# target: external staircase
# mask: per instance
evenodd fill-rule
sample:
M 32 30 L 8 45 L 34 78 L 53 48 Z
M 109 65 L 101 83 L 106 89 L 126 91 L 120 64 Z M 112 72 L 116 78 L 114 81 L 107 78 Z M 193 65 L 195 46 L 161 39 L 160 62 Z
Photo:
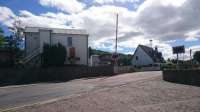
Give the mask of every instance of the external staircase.
M 40 48 L 35 49 L 32 53 L 31 53 L 23 58 L 20 62 L 22 65 L 27 66 L 40 66 L 41 64 L 41 57 Z

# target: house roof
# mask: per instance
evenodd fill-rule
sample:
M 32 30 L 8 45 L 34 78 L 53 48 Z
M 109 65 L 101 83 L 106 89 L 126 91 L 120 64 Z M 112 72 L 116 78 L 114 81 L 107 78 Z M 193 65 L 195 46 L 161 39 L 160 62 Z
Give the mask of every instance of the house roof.
M 162 53 L 155 50 L 153 48 L 142 45 L 137 46 L 140 47 L 151 59 L 155 62 L 162 62 L 163 60 Z
M 80 29 L 65 29 L 55 28 L 51 28 L 37 27 L 26 27 L 24 32 L 39 32 L 39 30 L 51 30 L 53 34 L 54 33 L 58 33 L 69 34 L 74 34 L 85 35 L 89 35 L 86 30 Z

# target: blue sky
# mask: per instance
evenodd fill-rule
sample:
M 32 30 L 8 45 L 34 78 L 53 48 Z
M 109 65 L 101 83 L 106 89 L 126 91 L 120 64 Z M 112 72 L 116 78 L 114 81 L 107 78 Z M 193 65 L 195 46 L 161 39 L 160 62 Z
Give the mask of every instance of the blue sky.
M 112 52 L 114 47 L 115 29 L 115 14 L 118 13 L 119 15 L 119 36 L 118 51 L 122 53 L 131 54 L 135 51 L 136 47 L 140 44 L 149 46 L 149 40 L 152 39 L 153 41 L 153 46 L 158 46 L 159 51 L 163 51 L 162 52 L 165 58 L 173 58 L 174 56 L 172 53 L 172 46 L 185 45 L 186 49 L 185 57 L 189 57 L 189 49 L 193 49 L 195 51 L 200 49 L 200 14 L 199 16 L 200 11 L 199 0 L 138 0 L 0 0 L 0 25 L 4 30 L 6 35 L 9 35 L 10 33 L 7 27 L 12 25 L 13 21 L 17 18 L 22 22 L 23 26 L 38 26 L 45 27 L 68 28 L 86 29 L 90 35 L 89 44 L 94 48 L 98 49 Z

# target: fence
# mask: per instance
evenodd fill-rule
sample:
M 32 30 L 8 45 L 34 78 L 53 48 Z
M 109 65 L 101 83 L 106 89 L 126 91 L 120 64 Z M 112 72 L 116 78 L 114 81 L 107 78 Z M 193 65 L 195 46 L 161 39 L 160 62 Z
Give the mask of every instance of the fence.
M 144 71 L 158 71 L 162 69 L 159 67 L 142 67 L 141 70 Z
M 104 67 L 58 67 L 42 68 L 38 68 L 20 69 L 0 69 L 0 85 L 15 84 L 38 82 L 49 81 L 65 81 L 74 79 L 79 78 L 90 77 L 109 76 L 114 75 L 113 68 L 114 67 L 108 66 Z
M 117 66 L 119 67 L 114 67 L 114 73 L 116 73 L 120 74 L 121 73 L 125 73 L 134 72 L 134 70 L 133 66 Z
M 164 70 L 163 73 L 163 80 L 171 82 L 180 83 L 184 84 L 195 85 L 200 86 L 200 70 Z

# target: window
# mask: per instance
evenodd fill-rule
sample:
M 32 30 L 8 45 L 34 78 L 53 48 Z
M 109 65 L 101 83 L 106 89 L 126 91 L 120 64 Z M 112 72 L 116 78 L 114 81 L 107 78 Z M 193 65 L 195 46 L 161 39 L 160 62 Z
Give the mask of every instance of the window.
M 136 56 L 136 60 L 138 60 L 138 56 Z
M 68 37 L 68 41 L 67 39 L 68 43 L 68 47 L 72 47 L 72 37 Z

